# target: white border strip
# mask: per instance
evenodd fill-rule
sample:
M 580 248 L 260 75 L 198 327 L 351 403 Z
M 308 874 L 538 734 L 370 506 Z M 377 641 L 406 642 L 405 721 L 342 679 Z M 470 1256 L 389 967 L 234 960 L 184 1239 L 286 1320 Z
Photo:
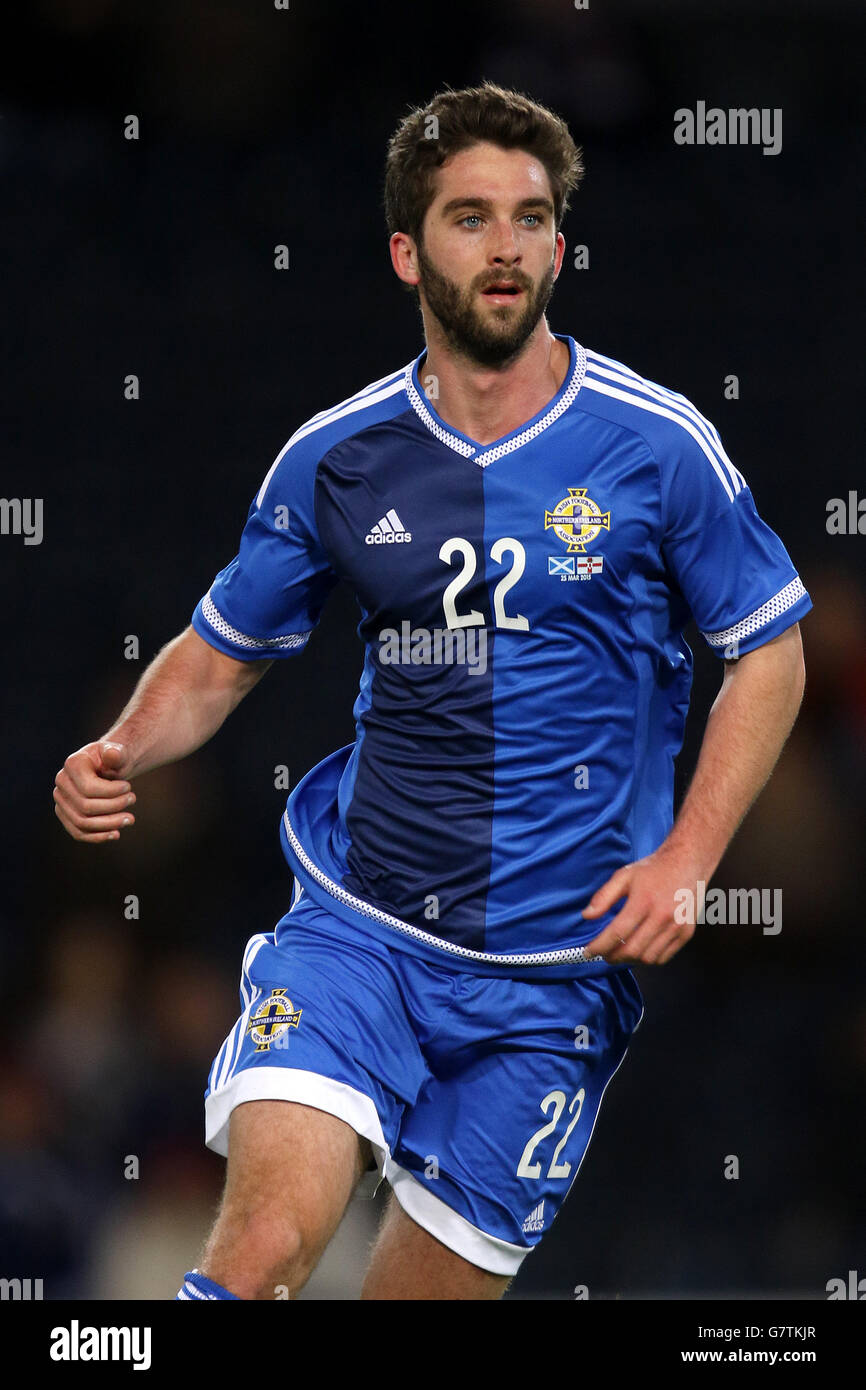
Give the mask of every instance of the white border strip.
M 231 1112 L 240 1104 L 257 1100 L 281 1100 L 298 1102 L 339 1118 L 371 1143 L 378 1171 L 382 1176 L 391 1154 L 383 1133 L 381 1121 L 372 1098 L 348 1084 L 309 1070 L 283 1067 L 254 1066 L 237 1073 L 227 1085 L 207 1097 L 205 1105 L 207 1147 L 224 1156 L 228 1155 L 228 1131 Z
M 513 1276 L 534 1247 L 522 1247 L 486 1233 L 450 1207 L 390 1157 L 385 1162 L 384 1177 L 389 1183 L 400 1206 L 412 1220 L 447 1247 L 471 1263 L 493 1274 Z

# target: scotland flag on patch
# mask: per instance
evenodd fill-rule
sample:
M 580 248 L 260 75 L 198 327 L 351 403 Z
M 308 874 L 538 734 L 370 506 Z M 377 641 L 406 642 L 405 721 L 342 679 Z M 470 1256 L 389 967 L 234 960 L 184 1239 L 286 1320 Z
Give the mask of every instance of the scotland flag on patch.
M 549 575 L 566 575 L 573 576 L 575 572 L 575 556 L 569 556 L 559 557 L 555 556 L 548 556 L 548 571 Z

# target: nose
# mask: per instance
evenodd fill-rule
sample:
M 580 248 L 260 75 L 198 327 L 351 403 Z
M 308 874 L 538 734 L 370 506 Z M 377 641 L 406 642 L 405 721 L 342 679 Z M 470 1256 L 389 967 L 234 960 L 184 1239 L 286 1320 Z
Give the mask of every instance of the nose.
M 504 264 L 511 266 L 519 263 L 521 255 L 514 226 L 510 219 L 503 219 L 496 225 L 491 241 L 490 262 L 499 265 Z

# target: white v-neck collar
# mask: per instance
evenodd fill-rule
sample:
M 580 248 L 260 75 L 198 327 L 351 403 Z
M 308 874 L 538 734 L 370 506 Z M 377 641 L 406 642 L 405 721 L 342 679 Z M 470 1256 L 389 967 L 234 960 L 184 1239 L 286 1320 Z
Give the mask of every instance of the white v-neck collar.
M 481 445 L 445 424 L 430 405 L 418 379 L 419 364 L 426 353 L 426 349 L 405 367 L 404 386 L 413 409 L 427 428 L 445 445 L 465 457 L 484 467 L 533 439 L 557 419 L 573 402 L 582 386 L 586 370 L 586 353 L 584 348 L 568 335 L 554 334 L 553 336 L 568 344 L 570 356 L 569 368 L 562 385 L 552 400 L 534 417 L 500 439 L 488 445 Z

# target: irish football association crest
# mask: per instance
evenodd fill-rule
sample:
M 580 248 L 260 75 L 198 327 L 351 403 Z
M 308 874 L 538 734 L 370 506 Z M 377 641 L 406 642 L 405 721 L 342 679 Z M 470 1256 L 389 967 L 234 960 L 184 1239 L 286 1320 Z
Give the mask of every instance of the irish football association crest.
M 247 1026 L 247 1032 L 256 1046 L 255 1051 L 267 1051 L 273 1043 L 290 1029 L 298 1027 L 302 1009 L 295 1010 L 291 1000 L 287 998 L 285 989 L 274 989 L 267 998 L 260 1003 Z
M 587 488 L 568 488 L 568 496 L 559 501 L 553 511 L 545 510 L 545 530 L 552 529 L 560 541 L 566 544 L 568 554 L 584 554 L 587 544 L 595 540 L 602 530 L 610 531 L 610 511 L 602 512 L 597 503 L 587 496 Z

